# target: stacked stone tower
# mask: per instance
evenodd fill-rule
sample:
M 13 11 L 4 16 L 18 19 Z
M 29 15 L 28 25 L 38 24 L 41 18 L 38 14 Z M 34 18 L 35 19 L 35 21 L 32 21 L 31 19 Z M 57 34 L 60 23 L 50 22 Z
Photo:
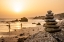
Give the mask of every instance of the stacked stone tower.
M 45 26 L 45 31 L 48 32 L 52 33 L 55 32 L 61 31 L 62 30 L 58 28 L 60 27 L 56 25 L 57 23 L 54 18 L 53 14 L 51 10 L 47 11 L 48 14 L 46 14 L 45 19 L 45 23 L 46 21 Z

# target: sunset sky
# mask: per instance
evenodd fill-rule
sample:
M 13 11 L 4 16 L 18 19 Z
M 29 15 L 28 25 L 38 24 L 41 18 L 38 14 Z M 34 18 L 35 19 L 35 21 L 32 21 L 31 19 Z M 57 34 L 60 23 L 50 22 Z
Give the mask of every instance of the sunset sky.
M 54 14 L 55 13 L 60 13 L 64 12 L 64 0 L 0 0 L 0 18 L 14 18 L 27 17 L 37 16 L 41 16 L 45 15 L 48 10 L 52 10 Z

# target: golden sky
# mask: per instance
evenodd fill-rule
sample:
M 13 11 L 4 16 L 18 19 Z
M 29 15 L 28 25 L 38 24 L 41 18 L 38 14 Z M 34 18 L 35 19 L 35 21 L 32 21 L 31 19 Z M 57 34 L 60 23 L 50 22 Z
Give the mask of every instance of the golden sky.
M 30 17 L 35 16 L 40 16 L 38 15 L 42 16 L 40 15 L 45 15 L 48 10 L 52 10 L 54 14 L 55 13 L 60 13 L 64 12 L 64 0 L 0 0 L 0 18 L 18 18 L 26 16 L 24 17 L 28 17 L 32 16 Z

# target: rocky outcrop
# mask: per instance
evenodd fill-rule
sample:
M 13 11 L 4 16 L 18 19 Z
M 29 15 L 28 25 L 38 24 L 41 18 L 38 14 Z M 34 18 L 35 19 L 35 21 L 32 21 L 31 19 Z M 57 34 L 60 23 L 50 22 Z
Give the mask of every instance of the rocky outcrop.
M 55 18 L 60 20 L 64 19 L 64 13 L 58 13 L 60 14 L 55 14 L 54 16 Z
M 27 38 L 24 42 L 64 42 L 64 31 L 60 31 L 62 32 L 51 33 L 45 32 L 39 32 Z
M 39 23 L 35 24 L 38 25 L 42 25 Z
M 45 16 L 35 16 L 37 17 L 33 17 L 33 19 L 45 19 Z
M 51 34 L 47 32 L 41 32 L 34 34 L 34 35 L 27 38 L 24 42 L 57 42 L 57 40 L 53 38 Z
M 26 17 L 22 17 L 24 18 L 20 18 L 22 19 L 18 21 L 22 22 L 28 22 L 28 19 Z

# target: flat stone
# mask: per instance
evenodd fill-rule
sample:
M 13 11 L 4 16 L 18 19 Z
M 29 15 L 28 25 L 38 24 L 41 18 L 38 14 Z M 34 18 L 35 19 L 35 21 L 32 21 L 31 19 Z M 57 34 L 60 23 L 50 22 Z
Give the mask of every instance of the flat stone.
M 55 19 L 46 19 L 45 22 L 55 22 Z
M 52 14 L 46 14 L 46 16 L 53 16 L 53 12 Z
M 55 25 L 49 25 L 45 24 L 45 27 L 48 28 L 59 28 L 59 26 Z
M 53 19 L 55 17 L 53 16 L 46 16 L 45 19 Z
M 45 24 L 50 25 L 54 25 L 58 23 L 56 22 L 46 22 Z
M 50 28 L 45 28 L 45 31 L 51 33 L 53 33 L 61 31 L 61 29 L 57 28 L 58 29 Z

